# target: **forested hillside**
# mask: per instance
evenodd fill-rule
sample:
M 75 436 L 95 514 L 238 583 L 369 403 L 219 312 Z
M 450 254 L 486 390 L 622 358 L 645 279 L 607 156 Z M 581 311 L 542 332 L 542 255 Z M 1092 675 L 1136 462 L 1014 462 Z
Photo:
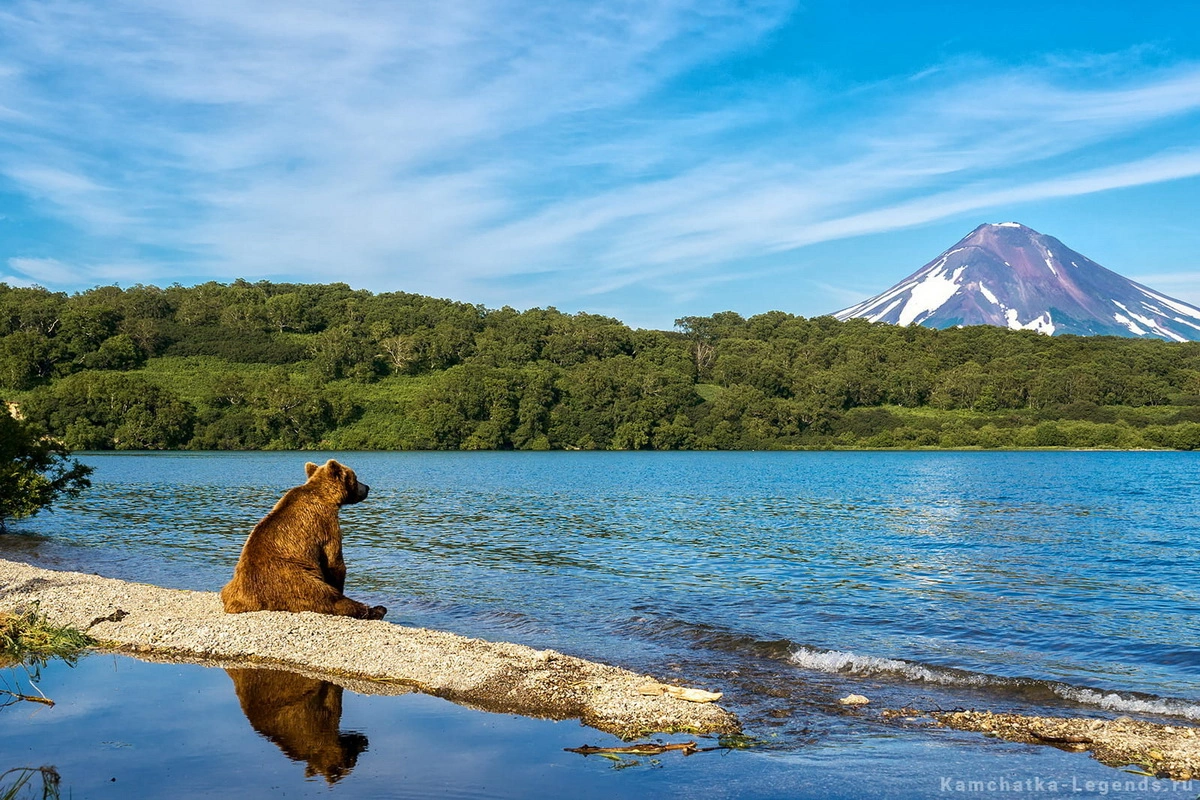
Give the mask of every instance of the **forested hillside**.
M 281 448 L 391 449 L 746 449 L 812 447 L 1200 447 L 1200 345 L 1103 337 L 1052 337 L 991 327 L 939 330 L 769 313 L 745 319 L 733 312 L 678 320 L 676 331 L 632 330 L 613 318 L 543 309 L 495 309 L 403 293 L 374 294 L 341 284 L 307 285 L 239 281 L 229 285 L 101 287 L 73 295 L 0 284 L 0 395 L 73 449 L 236 449 Z

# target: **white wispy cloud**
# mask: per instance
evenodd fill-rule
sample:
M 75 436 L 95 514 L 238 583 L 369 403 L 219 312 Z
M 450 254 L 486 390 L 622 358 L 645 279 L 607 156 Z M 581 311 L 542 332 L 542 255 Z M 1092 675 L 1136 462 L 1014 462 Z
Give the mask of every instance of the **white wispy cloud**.
M 24 258 L 14 257 L 7 260 L 8 267 L 20 274 L 17 280 L 23 284 L 37 283 L 44 285 L 71 283 L 78 277 L 77 271 L 57 259 L 39 258 Z
M 1009 69 L 965 61 L 838 93 L 801 83 L 728 85 L 707 97 L 668 92 L 696 68 L 753 45 L 795 11 L 782 0 L 570 4 L 475 0 L 438 4 L 301 0 L 181 4 L 165 0 L 41 1 L 9 3 L 0 14 L 11 45 L 0 58 L 0 180 L 46 214 L 77 228 L 88 248 L 39 262 L 27 253 L 0 251 L 19 276 L 46 281 L 67 276 L 154 276 L 158 263 L 186 264 L 189 275 L 350 279 L 357 284 L 475 298 L 477 288 L 522 275 L 553 283 L 556 296 L 592 296 L 640 285 L 691 293 L 741 274 L 747 261 L 811 244 L 918 225 L 970 212 L 1200 175 L 1200 154 L 1177 126 L 1200 112 L 1200 65 L 1100 71 L 1057 62 Z M 553 300 L 530 290 L 530 304 Z
M 575 264 L 586 252 L 589 266 L 600 266 L 607 279 L 588 278 L 598 290 L 624 285 L 826 241 L 910 227 L 969 212 L 1197 176 L 1200 150 L 1170 151 L 1108 164 L 1090 151 L 1098 143 L 1133 134 L 1164 119 L 1200 109 L 1200 68 L 1196 71 L 1152 77 L 1136 88 L 1067 92 L 1049 84 L 1044 74 L 958 82 L 938 91 L 890 99 L 885 109 L 853 124 L 827 126 L 795 145 L 797 151 L 813 145 L 820 156 L 830 151 L 816 140 L 823 136 L 836 137 L 840 159 L 789 152 L 788 146 L 768 137 L 751 152 L 709 148 L 707 160 L 661 179 L 637 182 L 550 205 L 542 211 L 485 232 L 461 244 L 463 263 L 481 263 L 491 253 L 502 263 L 539 263 L 542 257 Z M 1104 124 L 1077 125 L 1079 118 L 1095 118 L 1110 101 L 1140 112 L 1107 115 Z M 1072 154 L 1069 166 L 1058 166 L 1054 160 Z
M 56 213 L 70 221 L 88 226 L 91 230 L 126 231 L 134 221 L 126 212 L 112 190 L 98 184 L 85 175 L 45 164 L 39 165 L 13 163 L 2 168 L 3 174 L 32 198 L 53 208 Z
M 1200 175 L 1200 147 L 1188 151 L 1160 155 L 1103 168 L 1073 172 L 1047 180 L 1032 180 L 1010 187 L 1000 188 L 997 181 L 981 181 L 968 187 L 946 192 L 935 192 L 913 199 L 861 213 L 827 220 L 812 225 L 801 234 L 779 245 L 785 248 L 797 247 L 818 242 L 892 230 L 922 224 L 972 211 L 978 211 L 1049 199 L 1074 196 L 1186 178 Z
M 154 280 L 161 280 L 163 272 L 154 265 L 135 261 L 127 262 L 108 262 L 68 263 L 54 258 L 12 257 L 5 262 L 12 273 L 0 279 L 8 284 L 25 286 L 36 285 L 47 287 L 87 285 L 117 282 L 128 284 L 137 283 L 148 283 Z

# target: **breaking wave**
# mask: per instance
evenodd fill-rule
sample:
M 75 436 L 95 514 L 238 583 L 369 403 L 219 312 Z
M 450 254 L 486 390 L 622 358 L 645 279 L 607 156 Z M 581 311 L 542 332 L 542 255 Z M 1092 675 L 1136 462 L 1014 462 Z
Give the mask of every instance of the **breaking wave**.
M 898 659 L 875 657 L 848 652 L 799 646 L 790 654 L 789 661 L 800 668 L 826 673 L 884 677 L 920 683 L 1038 693 L 1046 692 L 1068 701 L 1113 712 L 1170 716 L 1200 721 L 1200 702 L 1131 692 L 1120 692 L 1076 686 L 1058 681 L 1007 677 Z

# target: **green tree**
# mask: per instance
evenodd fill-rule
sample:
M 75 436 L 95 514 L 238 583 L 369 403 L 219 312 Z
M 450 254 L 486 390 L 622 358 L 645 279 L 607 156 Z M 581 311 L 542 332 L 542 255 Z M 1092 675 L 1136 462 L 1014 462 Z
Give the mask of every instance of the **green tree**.
M 216 324 L 220 319 L 225 302 L 227 287 L 214 281 L 188 288 L 176 285 L 167 290 L 168 300 L 176 308 L 175 321 L 188 326 L 204 326 Z
M 40 332 L 28 330 L 19 330 L 0 339 L 0 387 L 17 390 L 25 390 L 33 387 L 39 379 L 49 374 L 51 363 L 51 344 L 49 339 Z
M 378 378 L 385 371 L 382 356 L 375 352 L 376 345 L 359 326 L 341 325 L 329 329 L 316 336 L 309 348 L 312 359 L 312 367 L 317 378 L 323 382 L 348 378 L 368 383 Z
M 586 362 L 566 372 L 556 384 L 562 399 L 551 413 L 550 441 L 557 446 L 596 448 L 638 449 L 653 446 L 657 442 L 656 429 L 673 421 L 680 412 L 684 412 L 700 401 L 688 376 L 671 370 L 657 368 L 641 359 L 620 355 L 609 359 Z
M 82 363 L 85 368 L 92 369 L 131 370 L 142 365 L 146 359 L 146 352 L 141 349 L 130 335 L 121 333 L 110 337 L 100 344 L 97 350 L 83 356 Z
M 120 312 L 115 308 L 114 299 L 93 289 L 93 292 L 72 299 L 63 315 L 61 330 L 56 335 L 71 359 L 80 364 L 86 356 L 98 349 L 103 342 L 115 333 L 121 320 Z
M 297 292 L 288 292 L 268 297 L 265 302 L 265 312 L 267 321 L 271 327 L 281 332 L 288 331 L 304 331 L 307 327 L 307 310 L 305 306 L 303 297 Z
M 68 297 L 63 293 L 53 293 L 41 287 L 14 288 L 0 282 L 0 336 L 16 331 L 27 331 L 36 332 L 48 337 L 55 335 L 62 323 L 62 313 Z
M 720 339 L 732 335 L 745 325 L 745 319 L 731 310 L 706 317 L 689 316 L 674 320 L 676 325 L 690 344 L 695 372 L 698 379 L 707 379 L 716 360 L 717 353 L 716 346 Z
M 0 406 L 0 532 L 4 532 L 7 520 L 28 517 L 50 506 L 60 498 L 76 496 L 90 485 L 88 478 L 93 469 L 70 458 L 67 450 L 28 422 L 14 418 L 9 412 L 6 403 Z
M 943 372 L 933 391 L 931 401 L 934 406 L 941 409 L 972 409 L 982 396 L 984 389 L 984 373 L 979 364 L 972 360 L 961 364 Z
M 796 406 L 787 400 L 769 397 L 754 386 L 735 385 L 718 395 L 709 406 L 706 415 L 696 423 L 696 428 L 702 444 L 720 449 L 771 449 L 781 438 L 798 434 L 801 426 Z
M 619 321 L 605 317 L 581 313 L 573 316 L 563 316 L 553 317 L 540 354 L 541 358 L 563 367 L 568 367 L 587 361 L 607 358 L 622 354 L 632 354 L 631 331 Z
M 51 435 L 62 438 L 67 446 L 76 449 L 171 449 L 183 447 L 192 438 L 195 410 L 173 392 L 133 375 L 103 371 L 77 373 L 35 390 L 25 407 L 29 418 L 44 427 Z
M 242 332 L 260 331 L 272 327 L 266 303 L 265 292 L 261 286 L 252 285 L 240 279 L 226 289 L 219 320 L 223 326 Z
M 295 379 L 280 369 L 272 371 L 257 382 L 253 393 L 248 402 L 252 410 L 253 435 L 269 449 L 299 449 L 315 447 L 327 432 L 356 416 L 361 411 L 354 404 L 334 403 L 324 391 L 301 380 Z

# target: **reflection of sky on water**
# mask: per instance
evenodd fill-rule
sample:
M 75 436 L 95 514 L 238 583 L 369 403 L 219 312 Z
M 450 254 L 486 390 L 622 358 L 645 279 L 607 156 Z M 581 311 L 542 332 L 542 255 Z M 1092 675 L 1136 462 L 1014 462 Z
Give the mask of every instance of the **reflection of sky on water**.
M 782 750 L 774 747 L 613 761 L 563 752 L 582 745 L 613 746 L 623 742 L 570 721 L 560 723 L 477 711 L 426 695 L 368 696 L 341 690 L 336 721 L 325 714 L 324 682 L 299 677 L 300 691 L 271 689 L 254 701 L 262 706 L 249 719 L 226 670 L 189 665 L 144 663 L 124 656 L 95 655 L 84 659 L 74 669 L 56 661 L 44 670 L 39 686 L 57 702 L 53 708 L 26 703 L 0 710 L 0 752 L 5 762 L 54 765 L 62 777 L 62 796 L 140 800 L 243 797 L 382 798 L 517 798 L 552 797 L 616 800 L 651 797 L 760 798 L 928 797 L 938 792 L 938 776 L 947 774 L 1072 775 L 1084 780 L 1110 780 L 1121 774 L 1075 753 L 1002 744 L 982 745 L 974 735 L 942 731 L 884 729 L 838 714 L 839 723 L 850 730 Z M 333 786 L 313 764 L 326 765 L 330 739 L 338 752 L 363 746 Z M 279 695 L 284 700 L 272 710 L 268 701 Z

